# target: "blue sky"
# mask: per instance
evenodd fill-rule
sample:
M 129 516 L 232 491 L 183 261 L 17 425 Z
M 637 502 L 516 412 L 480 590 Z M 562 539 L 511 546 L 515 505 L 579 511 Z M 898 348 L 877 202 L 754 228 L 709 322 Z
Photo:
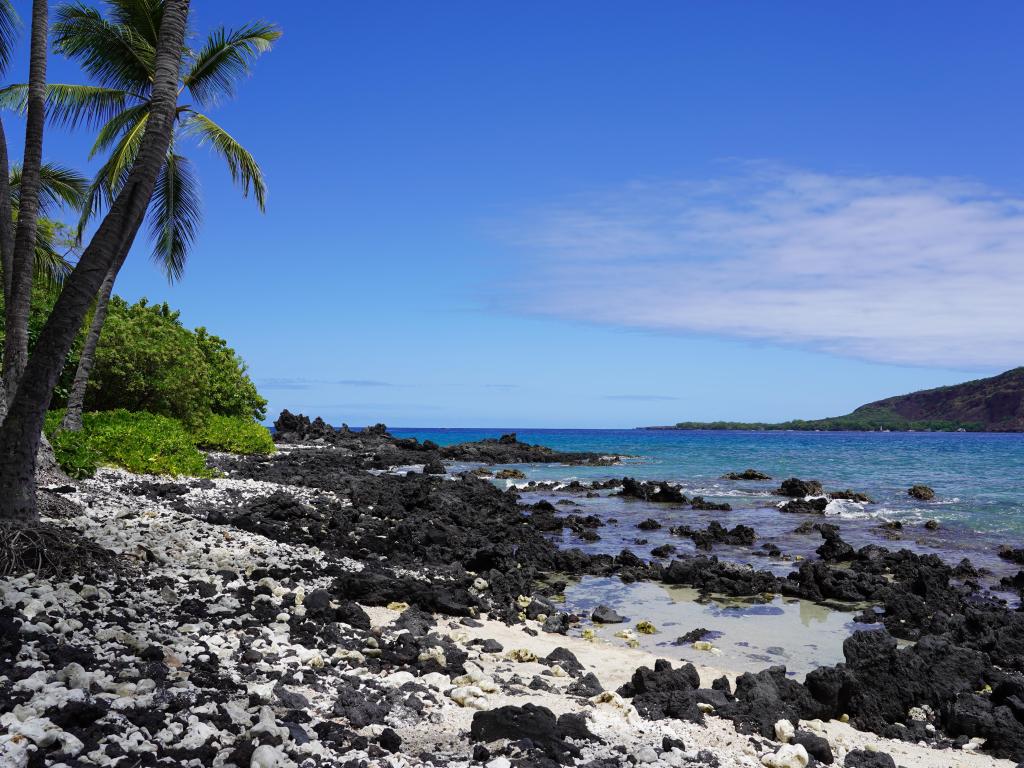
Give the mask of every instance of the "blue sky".
M 192 149 L 203 183 L 205 221 L 182 283 L 168 287 L 139 242 L 116 287 L 123 296 L 170 302 L 190 325 L 203 325 L 228 339 L 247 361 L 274 414 L 283 406 L 355 425 L 379 421 L 398 426 L 631 426 L 689 419 L 775 420 L 833 415 L 875 398 L 985 375 L 1019 364 L 1019 309 L 1024 297 L 1024 72 L 1018 36 L 1024 17 L 1020 4 L 749 2 L 314 3 L 220 0 L 194 4 L 196 29 L 263 18 L 279 22 L 285 36 L 215 117 L 260 159 L 271 191 L 265 216 L 233 188 L 224 168 L 204 149 Z M 87 135 L 48 134 L 46 157 L 86 168 Z M 50 79 L 78 81 L 73 65 L 53 59 Z M 11 126 L 12 155 L 20 156 L 20 132 Z

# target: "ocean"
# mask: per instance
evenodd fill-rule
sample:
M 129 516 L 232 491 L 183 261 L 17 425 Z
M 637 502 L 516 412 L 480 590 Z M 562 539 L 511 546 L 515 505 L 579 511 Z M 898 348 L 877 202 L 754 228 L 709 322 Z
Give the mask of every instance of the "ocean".
M 517 465 L 528 479 L 496 483 L 523 487 L 528 480 L 588 480 L 627 476 L 680 483 L 686 494 L 731 504 L 732 512 L 713 512 L 625 499 L 605 493 L 596 498 L 571 497 L 574 506 L 559 506 L 564 513 L 593 514 L 619 522 L 599 529 L 600 541 L 583 543 L 566 530 L 561 544 L 613 555 L 626 548 L 649 560 L 652 548 L 671 543 L 680 553 L 695 552 L 692 541 L 669 534 L 669 526 L 706 527 L 713 519 L 730 528 L 739 523 L 754 528 L 759 538 L 754 548 L 715 545 L 713 555 L 782 574 L 792 571 L 797 557 L 812 557 L 822 538 L 794 532 L 800 522 L 821 520 L 821 516 L 781 513 L 777 506 L 784 500 L 770 492 L 785 478 L 819 479 L 826 489 L 852 489 L 869 495 L 875 503 L 831 502 L 823 519 L 839 525 L 844 539 L 856 547 L 871 543 L 939 555 L 952 564 L 965 557 L 998 576 L 1019 570 L 997 556 L 999 545 L 1024 546 L 1024 434 L 695 431 L 547 429 L 391 429 L 392 434 L 449 444 L 517 433 L 519 440 L 559 449 L 630 455 L 618 466 Z M 587 578 L 566 588 L 566 600 L 572 609 L 586 611 L 603 602 L 632 617 L 655 621 L 665 629 L 655 636 L 634 638 L 643 646 L 673 658 L 697 661 L 701 652 L 671 643 L 671 634 L 702 626 L 716 633 L 717 662 L 730 669 L 759 669 L 769 662 L 785 662 L 791 674 L 801 674 L 818 665 L 842 660 L 842 640 L 858 627 L 850 615 L 779 597 L 769 604 L 722 600 L 698 601 L 693 593 L 652 584 L 623 584 L 617 580 Z M 773 476 L 771 481 L 729 481 L 722 474 L 753 468 Z M 932 502 L 918 502 L 906 493 L 910 486 L 920 483 L 932 487 L 937 495 Z M 565 501 L 566 495 L 524 491 L 522 501 Z M 663 524 L 661 530 L 639 530 L 636 523 L 651 517 Z M 774 543 L 788 558 L 771 558 L 759 547 Z M 623 642 L 606 629 L 601 631 L 611 642 Z M 930 519 L 940 523 L 936 531 L 924 527 Z M 885 523 L 902 523 L 900 531 Z M 760 631 L 748 632 L 751 621 Z

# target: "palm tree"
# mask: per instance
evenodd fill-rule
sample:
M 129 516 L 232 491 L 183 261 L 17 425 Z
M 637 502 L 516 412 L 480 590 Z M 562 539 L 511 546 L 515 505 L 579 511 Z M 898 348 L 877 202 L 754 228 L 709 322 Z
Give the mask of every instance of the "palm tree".
M 187 28 L 190 0 L 162 0 L 159 17 L 154 24 L 159 30 L 153 58 L 155 62 L 148 102 L 149 112 L 145 131 L 134 160 L 106 214 L 68 277 L 31 354 L 0 431 L 0 522 L 18 526 L 31 525 L 38 521 L 35 478 L 36 456 L 47 408 L 68 353 L 105 276 L 123 251 L 129 248 L 143 222 L 168 153 L 176 123 L 178 90 Z
M 105 0 L 106 14 L 77 2 L 58 8 L 54 25 L 54 49 L 79 63 L 95 83 L 88 85 L 50 85 L 47 94 L 50 118 L 66 124 L 93 123 L 100 128 L 89 157 L 109 153 L 88 191 L 79 229 L 117 194 L 125 173 L 136 157 L 150 112 L 149 91 L 153 78 L 153 55 L 162 4 L 159 0 Z M 244 197 L 252 193 L 261 212 L 265 207 L 266 189 L 261 169 L 252 156 L 224 129 L 192 105 L 206 108 L 234 95 L 238 81 L 249 74 L 253 63 L 281 36 L 279 28 L 261 20 L 234 30 L 218 28 L 211 32 L 199 50 L 185 50 L 186 61 L 179 83 L 179 98 L 171 144 L 148 213 L 154 260 L 163 270 L 171 283 L 181 278 L 202 215 L 197 180 L 189 160 L 175 150 L 185 138 L 209 145 L 225 162 L 233 180 L 241 186 Z M 80 431 L 87 386 L 114 282 L 128 252 L 126 247 L 104 279 L 69 398 L 62 428 Z M 13 86 L 0 93 L 0 98 L 15 108 L 25 107 L 26 86 Z
M 10 197 L 8 182 L 10 167 L 6 137 L 2 119 L 0 119 L 0 267 L 3 271 L 3 292 L 5 304 L 10 300 L 11 284 L 13 268 L 14 226 L 11 214 Z M 0 0 L 0 74 L 4 73 L 9 63 L 11 52 L 15 43 L 19 20 L 10 0 Z M 0 386 L 0 418 L 6 411 L 6 394 Z
M 5 336 L 3 366 L 3 375 L 7 398 L 13 397 L 28 359 L 28 324 L 31 302 L 33 266 L 39 209 L 39 199 L 45 117 L 46 79 L 49 13 L 47 0 L 33 0 L 30 45 L 29 81 L 26 92 L 27 113 L 20 198 L 20 215 L 17 222 L 10 268 L 10 289 L 5 311 Z
M 67 228 L 52 217 L 56 209 L 60 208 L 78 213 L 85 203 L 89 181 L 77 171 L 55 163 L 43 163 L 40 169 L 39 210 L 40 214 L 33 266 L 33 277 L 35 282 L 42 283 L 56 291 L 74 267 L 68 260 L 70 248 L 61 252 L 58 241 L 71 239 L 63 236 Z M 22 168 L 18 164 L 10 170 L 8 186 L 9 194 L 9 207 L 15 222 L 20 214 L 22 177 Z

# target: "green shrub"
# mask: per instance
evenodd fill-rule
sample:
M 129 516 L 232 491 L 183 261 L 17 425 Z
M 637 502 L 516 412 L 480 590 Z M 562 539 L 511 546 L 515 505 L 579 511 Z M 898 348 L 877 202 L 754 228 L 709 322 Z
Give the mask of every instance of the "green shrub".
M 165 304 L 149 306 L 145 300 L 130 306 L 120 297 L 113 297 L 97 350 L 86 399 L 87 411 L 107 411 L 120 408 L 161 414 L 198 426 L 212 414 L 261 419 L 265 416 L 266 401 L 260 396 L 247 374 L 245 364 L 224 340 L 200 328 L 193 332 L 182 326 L 178 314 Z
M 84 413 L 83 432 L 74 437 L 56 432 L 63 414 L 59 411 L 52 412 L 47 418 L 47 431 L 54 443 L 55 453 L 62 467 L 69 467 L 81 476 L 92 461 L 94 471 L 96 465 L 111 465 L 121 467 L 135 473 L 178 475 L 207 477 L 213 474 L 206 466 L 205 457 L 196 447 L 194 436 L 178 420 L 155 414 L 118 409 L 113 411 Z
M 248 418 L 215 415 L 208 418 L 204 425 L 194 431 L 194 438 L 197 446 L 209 450 L 216 450 L 242 454 L 268 454 L 273 452 L 275 448 L 272 437 L 266 427 Z
M 51 441 L 57 460 L 64 471 L 73 479 L 83 479 L 94 475 L 101 461 L 101 457 L 90 445 L 87 435 L 83 432 L 76 432 L 62 431 L 52 435 Z
M 207 477 L 214 474 L 206 468 L 205 458 L 198 448 L 246 454 L 268 454 L 274 451 L 274 443 L 268 430 L 248 417 L 210 416 L 198 427 L 191 429 L 178 420 L 155 414 L 118 409 L 113 411 L 84 413 L 82 432 L 59 431 L 63 411 L 51 411 L 47 417 L 45 430 L 53 445 L 58 462 L 71 477 L 78 479 L 93 476 L 98 466 L 117 466 L 136 473 L 161 474 Z

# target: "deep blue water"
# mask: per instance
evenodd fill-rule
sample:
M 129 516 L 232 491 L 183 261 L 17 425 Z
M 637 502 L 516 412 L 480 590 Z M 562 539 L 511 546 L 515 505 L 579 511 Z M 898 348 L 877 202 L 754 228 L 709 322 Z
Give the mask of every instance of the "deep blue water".
M 791 552 L 801 548 L 788 534 L 801 518 L 777 512 L 778 497 L 769 495 L 780 479 L 792 476 L 819 479 L 827 488 L 856 490 L 869 494 L 877 503 L 865 505 L 834 503 L 829 511 L 852 543 L 881 542 L 876 528 L 881 520 L 900 520 L 906 525 L 900 546 L 941 552 L 965 550 L 974 559 L 1000 564 L 992 555 L 999 542 L 1020 546 L 1024 540 L 1024 434 L 959 433 L 767 432 L 730 431 L 425 429 L 393 429 L 393 434 L 432 440 L 442 445 L 497 436 L 515 430 L 519 439 L 560 449 L 632 455 L 621 467 L 571 467 L 559 465 L 528 465 L 524 468 L 531 480 L 607 478 L 626 475 L 681 483 L 688 494 L 731 502 L 736 511 L 715 517 L 725 524 L 747 523 Z M 625 520 L 653 515 L 670 524 L 705 524 L 715 513 L 699 513 L 603 498 L 577 502 Z M 772 475 L 771 482 L 738 482 L 719 479 L 724 472 L 754 468 Z M 926 483 L 936 491 L 936 500 L 927 504 L 908 497 L 907 488 L 916 483 Z M 636 531 L 630 529 L 610 538 L 590 548 L 609 550 L 629 542 Z M 939 520 L 943 527 L 936 533 L 924 531 L 922 522 L 931 519 Z M 648 537 L 652 545 L 662 543 L 656 532 Z

